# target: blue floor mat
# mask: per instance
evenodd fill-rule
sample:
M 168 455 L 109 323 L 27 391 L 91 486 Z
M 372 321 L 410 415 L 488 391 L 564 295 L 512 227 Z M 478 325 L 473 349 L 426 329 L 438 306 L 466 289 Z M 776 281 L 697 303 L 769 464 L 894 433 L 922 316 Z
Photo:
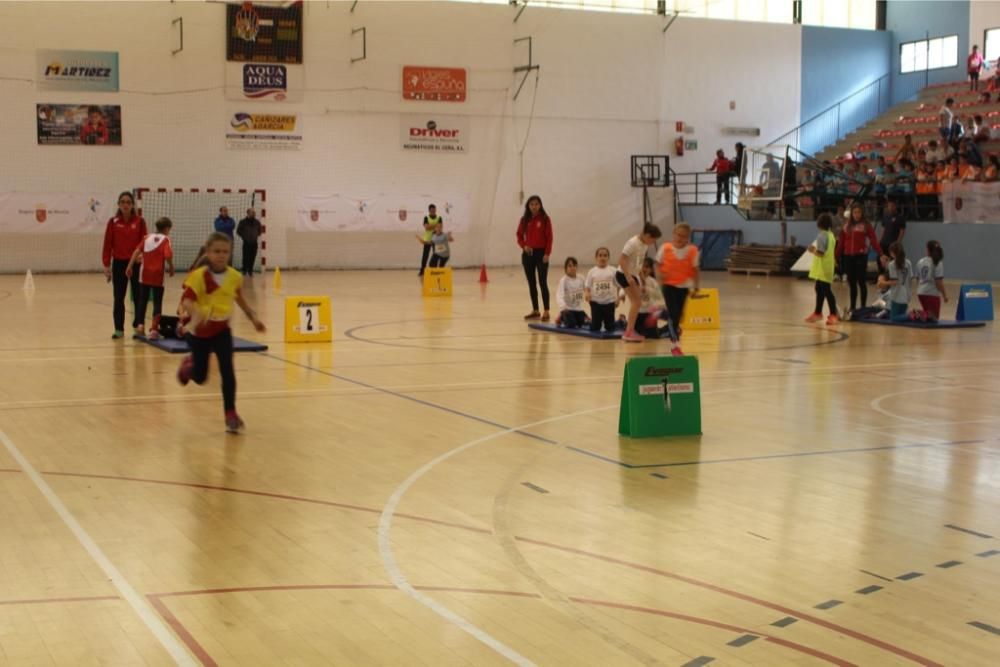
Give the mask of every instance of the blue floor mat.
M 605 332 L 607 331 L 593 332 L 588 327 L 582 328 L 566 328 L 550 323 L 528 323 L 529 327 L 536 330 L 582 337 L 602 340 L 615 339 L 620 339 L 625 332 L 621 331 Z
M 155 340 L 151 340 L 144 336 L 134 336 L 134 339 L 151 345 L 161 350 L 171 353 L 186 353 L 191 352 L 186 340 L 172 338 L 160 338 Z M 233 336 L 234 352 L 247 352 L 266 351 L 268 346 L 264 344 L 239 338 Z
M 915 321 L 896 322 L 886 319 L 864 319 L 860 320 L 852 320 L 851 323 L 875 324 L 892 326 L 896 326 L 925 329 L 977 328 L 985 326 L 985 322 L 945 320 L 941 320 L 935 323 Z

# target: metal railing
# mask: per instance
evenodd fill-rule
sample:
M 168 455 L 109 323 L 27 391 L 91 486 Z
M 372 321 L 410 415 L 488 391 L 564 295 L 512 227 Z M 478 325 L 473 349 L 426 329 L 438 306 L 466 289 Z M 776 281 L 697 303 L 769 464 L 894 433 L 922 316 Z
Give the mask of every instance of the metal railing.
M 715 172 L 672 172 L 677 202 L 682 205 L 701 204 L 713 204 L 716 198 L 717 188 L 716 176 Z M 736 205 L 738 196 L 738 188 L 736 177 L 727 180 L 726 188 L 728 189 L 731 204 Z M 724 193 L 722 203 L 726 202 Z
M 851 132 L 880 115 L 891 106 L 890 74 L 888 73 L 878 79 L 849 95 L 833 105 L 808 119 L 795 128 L 775 139 L 769 145 L 788 145 L 804 152 L 814 154 L 835 143 Z

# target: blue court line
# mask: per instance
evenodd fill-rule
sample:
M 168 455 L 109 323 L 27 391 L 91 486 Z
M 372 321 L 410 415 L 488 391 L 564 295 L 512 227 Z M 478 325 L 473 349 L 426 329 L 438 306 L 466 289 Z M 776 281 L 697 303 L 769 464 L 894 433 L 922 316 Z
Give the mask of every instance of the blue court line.
M 289 360 L 267 352 L 259 352 L 260 355 L 274 359 L 290 365 L 309 370 L 339 380 L 431 408 L 469 419 L 474 421 L 518 434 L 548 444 L 554 445 L 558 443 L 554 440 L 525 431 L 520 430 L 468 413 L 398 392 L 344 376 L 319 369 L 309 365 Z
M 691 466 L 716 463 L 727 463 L 774 459 L 866 452 L 959 445 L 966 444 L 982 444 L 986 440 L 962 440 L 937 443 L 920 443 L 862 448 L 826 450 L 729 458 L 665 463 L 643 464 L 631 464 L 584 449 L 567 445 L 566 449 L 629 469 Z

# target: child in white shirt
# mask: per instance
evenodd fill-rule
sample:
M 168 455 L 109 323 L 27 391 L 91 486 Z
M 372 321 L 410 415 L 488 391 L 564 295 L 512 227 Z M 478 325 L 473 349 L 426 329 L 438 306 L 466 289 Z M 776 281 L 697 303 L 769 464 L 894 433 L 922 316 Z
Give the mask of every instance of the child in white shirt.
M 583 308 L 585 284 L 583 279 L 577 275 L 578 262 L 575 257 L 568 257 L 564 264 L 565 275 L 560 280 L 556 294 L 557 306 L 560 312 L 556 320 L 557 325 L 567 328 L 580 328 L 590 323 Z
M 614 331 L 615 309 L 617 299 L 616 278 L 616 269 L 609 266 L 610 252 L 606 247 L 600 247 L 595 254 L 597 265 L 588 272 L 585 282 L 585 299 L 590 302 L 591 310 L 591 331 L 598 332 L 603 328 L 608 332 Z

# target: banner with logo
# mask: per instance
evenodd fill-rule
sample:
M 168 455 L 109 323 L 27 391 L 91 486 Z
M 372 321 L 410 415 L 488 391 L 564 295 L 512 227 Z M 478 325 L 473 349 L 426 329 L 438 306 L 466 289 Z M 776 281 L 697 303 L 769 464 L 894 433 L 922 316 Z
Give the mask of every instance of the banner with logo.
M 36 81 L 39 90 L 57 90 L 117 92 L 119 88 L 119 65 L 117 52 L 65 50 L 37 49 L 36 54 Z
M 467 195 L 378 195 L 370 197 L 356 197 L 334 194 L 330 195 L 306 196 L 300 198 L 296 227 L 296 231 L 313 232 L 362 232 L 403 231 L 418 234 L 423 232 L 422 221 L 432 203 L 436 206 L 438 214 L 443 217 L 445 230 L 460 232 L 469 227 L 470 201 Z
M 403 115 L 400 119 L 401 142 L 403 150 L 443 154 L 463 154 L 469 151 L 470 124 L 468 118 L 460 116 L 420 115 Z
M 967 182 L 967 183 L 947 181 L 943 183 L 943 190 L 941 198 L 945 223 L 1000 223 L 1000 182 Z
M 239 4 L 227 4 L 226 37 L 227 61 L 297 64 L 302 64 L 303 46 L 302 20 L 303 16 L 303 2 L 296 2 L 287 8 L 256 5 L 250 2 Z
M 404 100 L 420 101 L 465 102 L 467 93 L 467 71 L 463 68 L 453 68 L 410 66 L 404 66 L 402 74 L 402 95 Z
M 303 91 L 304 81 L 303 66 L 272 63 L 234 63 L 226 63 L 226 97 L 231 100 L 273 102 L 301 102 L 304 96 Z
M 0 233 L 8 234 L 17 233 L 95 233 L 103 230 L 107 222 L 115 212 L 117 199 L 114 193 L 56 193 L 0 192 Z
M 122 142 L 121 109 L 120 105 L 68 104 L 47 104 L 41 103 L 36 105 L 37 141 L 38 145 L 83 145 L 120 146 Z
M 227 148 L 234 149 L 279 150 L 297 150 L 301 148 L 302 138 L 301 132 L 298 128 L 298 119 L 296 114 L 269 114 L 236 112 L 231 115 L 226 128 L 226 138 Z

